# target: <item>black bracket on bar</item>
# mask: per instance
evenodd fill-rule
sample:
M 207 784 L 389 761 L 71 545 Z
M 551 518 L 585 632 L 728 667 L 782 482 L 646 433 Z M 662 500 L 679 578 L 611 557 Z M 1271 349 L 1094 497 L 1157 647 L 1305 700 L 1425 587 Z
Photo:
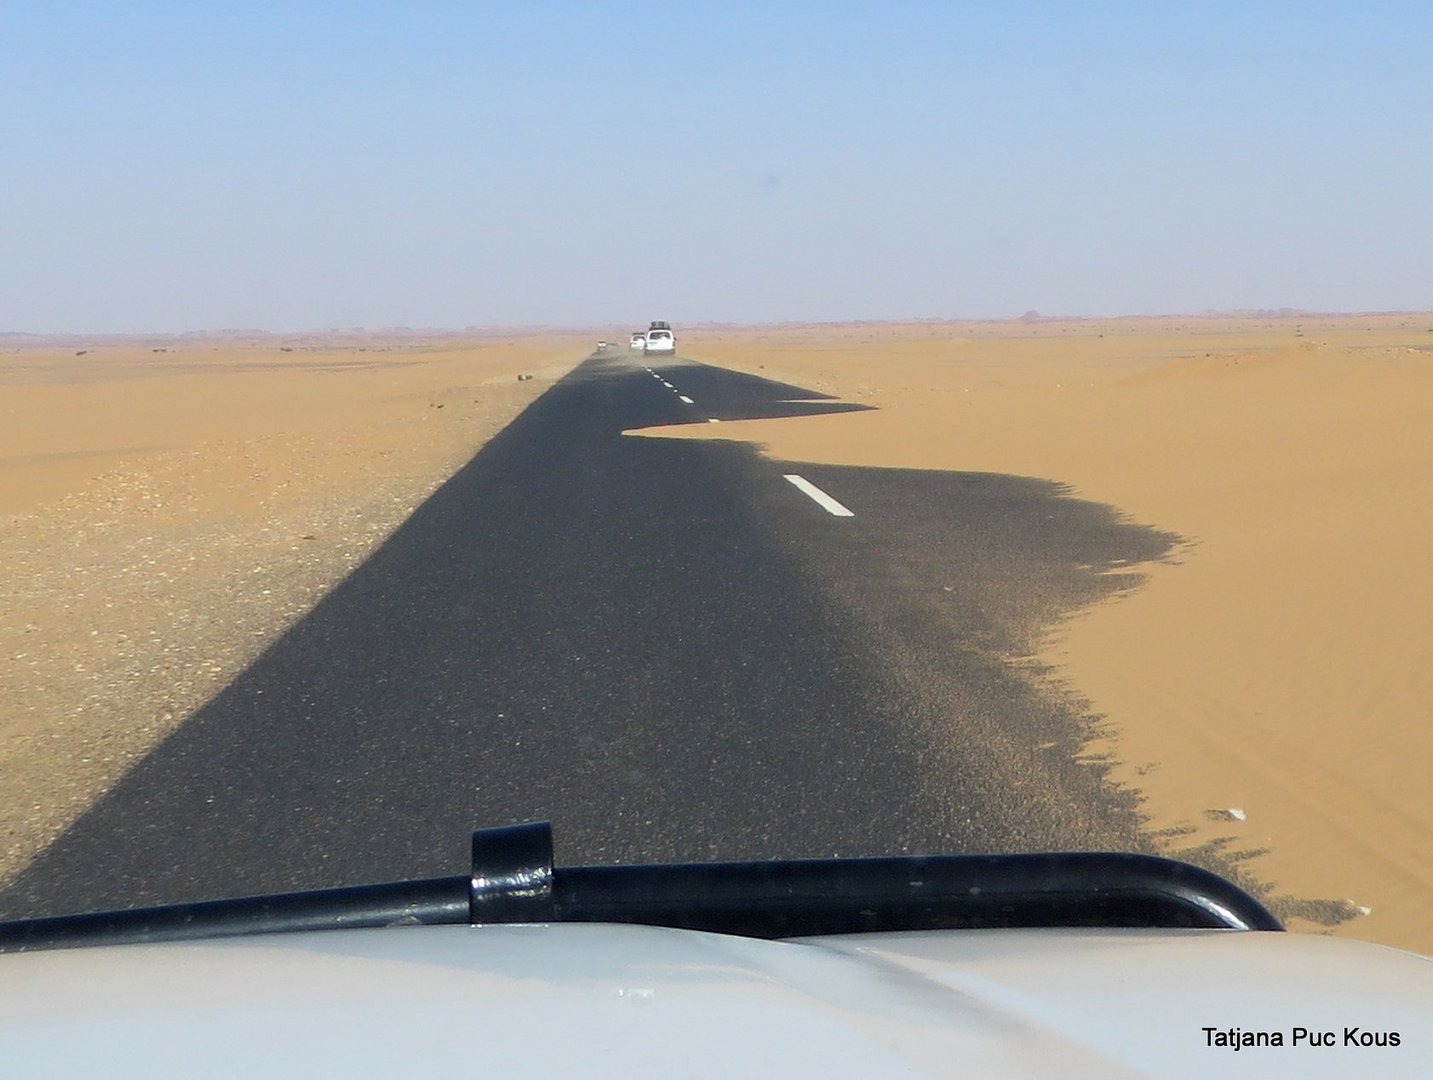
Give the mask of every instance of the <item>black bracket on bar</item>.
M 469 920 L 472 924 L 549 922 L 554 920 L 553 897 L 554 869 L 551 823 L 539 822 L 475 831 L 472 836 L 472 854 L 469 896 Z

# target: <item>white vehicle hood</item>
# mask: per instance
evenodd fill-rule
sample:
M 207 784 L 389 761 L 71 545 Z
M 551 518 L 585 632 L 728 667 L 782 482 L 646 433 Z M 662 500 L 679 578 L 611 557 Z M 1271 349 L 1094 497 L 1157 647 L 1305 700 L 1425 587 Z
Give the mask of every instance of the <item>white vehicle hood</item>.
M 1433 1068 L 1433 962 L 1410 954 L 1331 938 L 1227 931 L 976 931 L 849 936 L 780 943 L 645 927 L 568 924 L 554 926 L 424 927 L 320 932 L 0 955 L 0 1061 L 12 1076 L 343 1076 L 349 1078 L 424 1075 L 978 1077 L 1428 1076 Z M 1399 1032 L 1399 1047 L 1290 1046 L 1295 1028 Z M 1236 1049 L 1209 1045 L 1204 1028 L 1281 1031 L 1285 1046 Z

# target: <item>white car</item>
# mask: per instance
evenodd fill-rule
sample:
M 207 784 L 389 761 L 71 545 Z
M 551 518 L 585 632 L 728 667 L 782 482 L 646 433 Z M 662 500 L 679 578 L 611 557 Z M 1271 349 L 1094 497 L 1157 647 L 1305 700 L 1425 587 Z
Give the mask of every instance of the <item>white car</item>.
M 485 1073 L 569 1076 L 993 1077 L 1426 1077 L 1433 1030 L 1433 966 L 1427 958 L 1350 940 L 1284 932 L 1255 899 L 1205 871 L 1149 856 L 1084 854 L 908 858 L 678 866 L 553 868 L 546 824 L 475 833 L 471 873 L 451 878 L 0 925 L 0 1056 L 6 1076 L 385 1076 L 472 1071 L 476 1053 Z
M 676 350 L 676 339 L 671 329 L 652 329 L 645 336 L 645 352 L 652 354 L 674 354 Z
M 646 345 L 646 335 L 643 333 L 633 333 L 630 338 L 629 347 L 632 350 L 644 350 Z

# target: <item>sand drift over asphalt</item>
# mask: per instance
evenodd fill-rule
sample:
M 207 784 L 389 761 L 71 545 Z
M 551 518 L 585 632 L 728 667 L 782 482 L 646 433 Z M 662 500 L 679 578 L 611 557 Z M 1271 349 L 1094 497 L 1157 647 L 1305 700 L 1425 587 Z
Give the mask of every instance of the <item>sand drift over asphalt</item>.
M 775 464 L 847 499 L 859 525 L 872 506 L 825 480 L 837 465 L 1021 477 L 1117 510 L 1132 522 L 1186 540 L 1166 559 L 1113 570 L 1107 596 L 1051 630 L 1029 669 L 1051 668 L 1053 694 L 1080 697 L 1103 722 L 1084 754 L 1110 760 L 1114 778 L 1140 797 L 1147 828 L 1170 854 L 1238 864 L 1276 897 L 1334 898 L 1285 913 L 1299 929 L 1325 929 L 1433 953 L 1424 904 L 1433 887 L 1433 730 L 1426 721 L 1433 694 L 1433 575 L 1423 549 L 1433 524 L 1427 472 L 1433 460 L 1433 316 L 1328 320 L 1133 320 L 683 333 L 687 356 L 838 398 L 782 405 L 763 418 L 645 429 L 655 437 L 737 439 L 762 445 Z M 9 879 L 364 561 L 455 470 L 590 349 L 588 339 L 278 347 L 199 345 L 160 352 L 104 349 L 0 353 L 0 593 L 0 879 Z M 698 417 L 709 404 L 698 381 L 672 374 L 671 405 Z M 782 498 L 810 500 L 782 480 Z
M 1016 474 L 1069 484 L 1077 496 L 1113 506 L 1134 520 L 1190 539 L 1169 561 L 1138 566 L 1146 585 L 1081 613 L 1051 633 L 1042 651 L 1061 688 L 1084 698 L 1106 734 L 1086 750 L 1113 760 L 1113 778 L 1140 793 L 1147 824 L 1171 855 L 1233 859 L 1276 895 L 1345 898 L 1331 909 L 1285 912 L 1292 923 L 1433 953 L 1426 903 L 1433 890 L 1433 745 L 1433 567 L 1425 553 L 1432 526 L 1433 315 L 1332 319 L 1132 320 L 914 326 L 821 327 L 684 337 L 684 351 L 694 359 L 818 389 L 876 410 L 787 421 L 750 421 L 659 429 L 652 436 L 751 440 L 776 460 Z

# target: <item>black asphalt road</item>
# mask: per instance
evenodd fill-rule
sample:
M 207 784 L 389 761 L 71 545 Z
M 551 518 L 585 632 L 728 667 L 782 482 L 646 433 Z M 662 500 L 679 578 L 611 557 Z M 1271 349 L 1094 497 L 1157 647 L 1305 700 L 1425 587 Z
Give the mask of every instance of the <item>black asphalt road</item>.
M 795 387 L 677 359 L 647 373 L 640 358 L 593 357 L 548 391 L 438 491 L 364 566 L 126 777 L 0 896 L 0 916 L 13 917 L 464 872 L 471 827 L 550 818 L 562 864 L 1085 848 L 1143 849 L 1132 808 L 1106 789 L 1096 768 L 1074 762 L 1085 723 L 1074 706 L 1038 689 L 1022 657 L 1049 622 L 1119 586 L 1104 570 L 1166 554 L 1176 538 L 1123 522 L 1108 508 L 1074 500 L 1053 483 L 995 475 L 788 465 L 767 460 L 743 444 L 630 436 L 624 430 L 684 422 L 789 416 L 855 408 Z M 782 477 L 798 472 L 855 512 L 835 518 Z

